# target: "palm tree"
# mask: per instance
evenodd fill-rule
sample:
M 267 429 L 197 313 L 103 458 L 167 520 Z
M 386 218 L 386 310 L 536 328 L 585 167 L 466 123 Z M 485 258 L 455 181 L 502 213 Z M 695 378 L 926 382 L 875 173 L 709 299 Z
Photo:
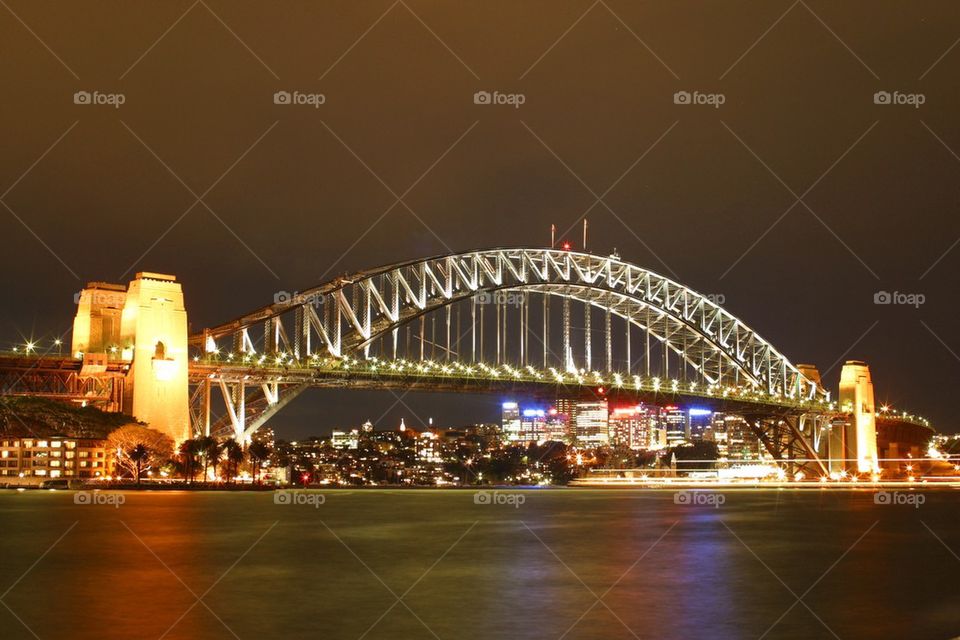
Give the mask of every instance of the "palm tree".
M 214 479 L 217 477 L 217 468 L 222 458 L 223 452 L 223 448 L 220 442 L 214 438 L 211 437 L 203 439 L 205 443 L 204 454 L 205 463 L 208 463 L 212 470 Z
M 228 470 L 229 481 L 232 482 L 237 473 L 240 464 L 244 461 L 245 453 L 241 445 L 235 439 L 228 439 L 223 444 L 223 450 L 225 451 Z
M 255 483 L 257 482 L 261 463 L 269 458 L 271 451 L 270 447 L 260 442 L 253 441 L 248 447 L 248 453 L 253 471 L 253 479 Z
M 197 439 L 187 439 L 180 444 L 180 454 L 185 476 L 186 476 L 188 484 L 192 483 L 199 465 L 198 458 L 202 450 Z
M 136 481 L 138 488 L 141 483 L 141 476 L 144 463 L 147 461 L 151 454 L 150 450 L 145 445 L 140 443 L 127 452 L 128 457 L 135 463 Z
M 210 464 L 209 454 L 212 448 L 217 446 L 217 442 L 216 439 L 210 436 L 202 436 L 196 439 L 196 453 L 201 457 L 203 462 L 202 469 L 202 478 L 205 482 L 208 478 L 208 471 Z

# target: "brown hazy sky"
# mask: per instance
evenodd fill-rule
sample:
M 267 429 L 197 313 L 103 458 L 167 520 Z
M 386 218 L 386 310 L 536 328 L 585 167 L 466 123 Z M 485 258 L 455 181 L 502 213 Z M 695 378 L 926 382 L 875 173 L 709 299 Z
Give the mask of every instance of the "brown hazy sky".
M 8 0 L 0 9 L 0 183 L 2 339 L 10 344 L 27 335 L 52 337 L 70 327 L 73 294 L 86 280 L 118 280 L 139 269 L 174 273 L 183 281 L 194 330 L 270 302 L 275 291 L 303 289 L 335 274 L 412 257 L 490 246 L 545 244 L 551 222 L 565 230 L 589 210 L 591 246 L 676 278 L 699 291 L 725 295 L 727 307 L 797 362 L 816 362 L 823 370 L 845 357 L 869 361 L 880 398 L 931 416 L 943 430 L 957 431 L 953 399 L 960 376 L 957 285 L 960 183 L 960 45 L 960 7 L 954 2 L 596 2 L 222 2 L 59 2 Z M 277 417 L 293 435 L 374 417 L 393 404 L 393 397 L 316 393 Z M 409 401 L 414 411 L 448 424 L 497 415 L 492 400 L 418 397 Z M 877 290 L 923 293 L 921 308 L 873 304 Z M 523 106 L 473 104 L 478 90 L 524 94 Z M 273 104 L 276 91 L 324 94 L 322 106 Z M 123 94 L 122 106 L 74 104 L 76 91 Z M 724 95 L 722 106 L 674 104 L 676 91 Z M 923 105 L 874 104 L 877 91 L 922 96 Z M 382 421 L 391 424 L 411 411 L 397 406 Z

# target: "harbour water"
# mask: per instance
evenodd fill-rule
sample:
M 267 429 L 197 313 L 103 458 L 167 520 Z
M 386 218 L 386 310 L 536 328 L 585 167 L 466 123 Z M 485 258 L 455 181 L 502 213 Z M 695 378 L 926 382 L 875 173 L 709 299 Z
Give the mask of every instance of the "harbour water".
M 150 639 L 407 638 L 876 638 L 947 639 L 960 635 L 960 493 L 952 490 L 899 494 L 878 501 L 872 491 L 808 490 L 745 490 L 690 494 L 650 490 L 549 489 L 479 493 L 465 490 L 339 490 L 298 494 L 267 492 L 129 492 L 96 496 L 69 491 L 0 491 L 0 638 Z

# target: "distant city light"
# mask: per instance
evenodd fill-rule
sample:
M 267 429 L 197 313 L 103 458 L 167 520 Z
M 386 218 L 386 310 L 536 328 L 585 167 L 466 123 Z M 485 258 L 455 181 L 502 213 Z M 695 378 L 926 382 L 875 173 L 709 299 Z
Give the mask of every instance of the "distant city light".
M 713 412 L 708 409 L 696 408 L 692 408 L 688 410 L 690 416 L 707 416 L 712 414 Z

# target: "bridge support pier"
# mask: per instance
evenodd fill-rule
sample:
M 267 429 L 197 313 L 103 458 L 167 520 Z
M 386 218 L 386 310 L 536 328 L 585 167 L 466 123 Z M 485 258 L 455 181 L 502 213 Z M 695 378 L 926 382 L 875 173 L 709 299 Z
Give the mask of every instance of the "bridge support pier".
M 758 415 L 744 416 L 753 431 L 771 457 L 779 464 L 791 478 L 799 471 L 820 476 L 827 475 L 827 469 L 816 451 L 811 445 L 810 436 L 804 433 L 807 422 L 802 415 Z
M 126 287 L 101 283 L 91 283 L 81 292 L 74 327 L 71 351 L 76 358 L 102 357 L 103 361 L 130 362 L 124 386 L 123 407 L 138 420 L 180 442 L 189 436 L 190 425 L 188 387 L 188 345 L 187 320 L 181 286 L 172 275 L 142 272 Z
M 876 431 L 874 391 L 868 365 L 859 361 L 848 361 L 844 364 L 841 374 L 839 394 L 840 409 L 852 413 L 851 421 L 843 428 L 845 443 L 849 443 L 856 461 L 855 470 L 859 473 L 874 473 L 879 471 Z
M 192 418 L 192 437 L 209 436 L 218 437 L 231 437 L 242 444 L 248 443 L 253 433 L 310 385 L 306 384 L 282 384 L 277 381 L 252 380 L 242 376 L 225 377 L 217 375 L 205 379 L 197 385 L 190 399 L 190 414 Z M 223 416 L 215 422 L 211 421 L 212 406 L 223 407 Z

